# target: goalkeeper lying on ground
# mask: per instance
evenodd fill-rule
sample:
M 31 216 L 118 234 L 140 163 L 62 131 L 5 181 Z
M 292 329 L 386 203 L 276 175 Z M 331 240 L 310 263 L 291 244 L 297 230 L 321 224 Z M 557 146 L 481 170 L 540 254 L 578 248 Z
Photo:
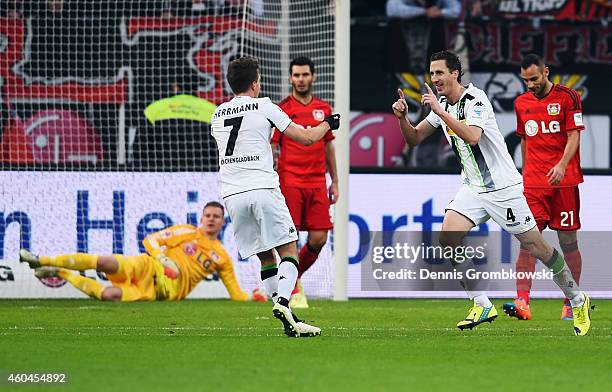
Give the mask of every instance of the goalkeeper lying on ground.
M 189 225 L 176 225 L 147 236 L 143 242 L 148 254 L 133 256 L 114 255 L 106 256 L 79 253 L 54 256 L 37 256 L 24 249 L 20 250 L 20 261 L 28 263 L 38 278 L 57 276 L 66 280 L 79 290 L 90 296 L 102 300 L 125 301 L 180 300 L 187 296 L 201 280 L 214 272 L 218 272 L 232 300 L 245 301 L 251 299 L 239 286 L 235 277 L 230 257 L 217 237 L 224 223 L 224 208 L 219 202 L 210 202 L 205 205 L 199 228 Z M 84 277 L 69 270 L 83 271 L 89 269 L 94 269 L 105 274 L 113 285 L 107 287 L 94 279 Z M 255 291 L 253 299 L 265 301 L 265 297 Z

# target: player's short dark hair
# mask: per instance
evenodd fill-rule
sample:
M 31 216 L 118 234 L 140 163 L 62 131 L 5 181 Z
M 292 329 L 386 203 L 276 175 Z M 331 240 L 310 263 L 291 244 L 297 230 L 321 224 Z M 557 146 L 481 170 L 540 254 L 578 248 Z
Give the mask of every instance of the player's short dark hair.
M 238 94 L 246 92 L 251 84 L 257 80 L 260 69 L 260 65 L 258 59 L 251 57 L 241 57 L 230 62 L 227 73 L 227 79 L 232 91 L 236 94 Z
M 224 206 L 220 203 L 216 201 L 208 201 L 210 202 L 206 203 L 203 209 L 203 210 L 209 207 L 213 207 L 222 209 L 222 213 L 223 217 L 225 215 L 225 211 Z
M 462 70 L 462 66 L 460 61 L 458 57 L 455 53 L 445 50 L 443 51 L 437 52 L 431 55 L 430 59 L 430 63 L 434 61 L 441 60 L 445 60 L 446 65 L 448 69 L 452 72 L 456 70 L 458 71 L 458 76 L 457 81 L 461 84 L 461 79 L 464 74 Z
M 530 67 L 531 65 L 535 65 L 539 68 L 543 67 L 544 66 L 544 62 L 542 58 L 536 54 L 532 53 L 527 55 L 522 59 L 521 63 L 521 67 L 522 69 L 526 69 Z
M 308 65 L 311 73 L 314 74 L 315 72 L 315 66 L 313 61 L 309 57 L 303 56 L 298 56 L 291 61 L 289 69 L 290 75 L 292 72 L 292 67 L 295 66 L 301 66 Z

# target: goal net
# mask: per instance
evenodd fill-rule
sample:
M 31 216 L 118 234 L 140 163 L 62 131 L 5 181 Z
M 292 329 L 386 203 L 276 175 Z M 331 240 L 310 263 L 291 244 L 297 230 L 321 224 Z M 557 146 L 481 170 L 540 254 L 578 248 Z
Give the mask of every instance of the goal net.
M 217 179 L 218 161 L 216 145 L 209 133 L 209 124 L 185 119 L 166 119 L 150 123 L 143 113 L 148 104 L 181 94 L 196 96 L 218 105 L 232 96 L 224 74 L 229 61 L 244 54 L 258 57 L 262 65 L 262 94 L 277 103 L 291 91 L 288 81 L 290 59 L 301 54 L 311 57 L 317 66 L 315 94 L 333 105 L 334 59 L 334 1 L 325 0 L 298 0 L 294 1 L 250 0 L 131 1 L 127 0 L 43 0 L 35 2 L 0 1 L 0 191 L 0 297 L 79 297 L 79 293 L 59 280 L 38 281 L 27 267 L 18 263 L 18 250 L 22 247 L 44 255 L 77 252 L 135 254 L 143 252 L 142 239 L 148 234 L 176 223 L 198 224 L 202 207 L 207 201 L 220 199 Z M 312 269 L 302 279 L 308 295 L 323 297 L 332 296 L 332 245 L 330 240 Z M 226 224 L 222 238 L 232 257 L 241 286 L 247 292 L 260 285 L 258 260 L 242 260 L 236 251 L 231 223 Z M 224 287 L 213 277 L 196 288 L 195 297 L 225 297 Z M 104 280 L 92 270 L 84 275 Z

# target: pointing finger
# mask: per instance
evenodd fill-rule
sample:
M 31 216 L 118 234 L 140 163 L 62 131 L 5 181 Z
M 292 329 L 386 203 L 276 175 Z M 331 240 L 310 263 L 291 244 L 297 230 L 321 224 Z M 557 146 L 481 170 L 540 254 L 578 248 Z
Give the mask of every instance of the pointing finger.
M 400 99 L 403 99 L 401 100 L 405 99 L 405 97 L 402 89 L 398 89 L 397 91 Z
M 434 94 L 432 90 L 428 84 L 426 82 L 425 85 L 428 91 L 428 93 L 433 94 Z

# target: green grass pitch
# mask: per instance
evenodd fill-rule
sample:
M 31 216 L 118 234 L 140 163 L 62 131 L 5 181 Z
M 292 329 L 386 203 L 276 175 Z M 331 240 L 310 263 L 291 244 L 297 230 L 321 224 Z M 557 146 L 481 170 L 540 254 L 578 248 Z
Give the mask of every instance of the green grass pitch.
M 602 391 L 612 387 L 612 301 L 594 300 L 597 307 L 592 314 L 593 326 L 589 335 L 583 338 L 573 336 L 571 322 L 560 321 L 560 300 L 536 300 L 532 304 L 535 320 L 526 322 L 508 318 L 503 314 L 491 324 L 482 325 L 473 330 L 459 331 L 453 325 L 467 313 L 468 302 L 456 300 L 351 300 L 347 302 L 311 301 L 311 308 L 300 312 L 301 317 L 321 327 L 324 333 L 319 338 L 295 339 L 282 336 L 280 323 L 272 317 L 270 304 L 232 302 L 225 300 L 189 300 L 177 303 L 106 303 L 90 300 L 1 300 L 0 336 L 0 373 L 4 379 L 8 373 L 67 373 L 68 384 L 60 387 L 12 385 L 0 380 L 0 390 L 117 391 L 281 391 L 379 391 L 383 390 L 400 391 Z M 504 301 L 495 300 L 498 311 Z

